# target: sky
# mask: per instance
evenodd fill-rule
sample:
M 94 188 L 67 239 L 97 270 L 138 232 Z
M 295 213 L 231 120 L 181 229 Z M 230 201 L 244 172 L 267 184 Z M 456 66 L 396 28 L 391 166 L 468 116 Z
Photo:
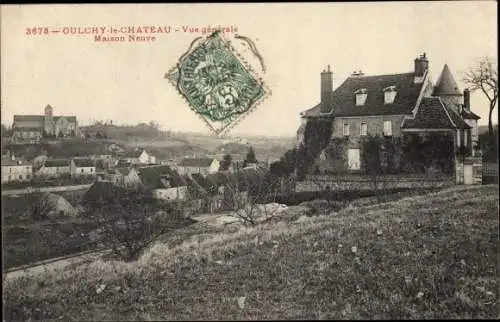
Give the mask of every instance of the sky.
M 367 75 L 412 72 L 414 58 L 425 51 L 430 62 L 431 79 L 436 82 L 445 62 L 449 66 L 459 86 L 463 90 L 462 74 L 482 56 L 488 56 L 497 62 L 497 10 L 495 1 L 468 1 L 438 2 L 295 3 L 179 4 L 7 5 L 1 6 L 1 121 L 11 125 L 14 114 L 42 114 L 45 106 L 50 103 L 56 115 L 76 115 L 81 126 L 95 120 L 112 120 L 114 124 L 133 124 L 154 120 L 165 130 L 210 133 L 206 125 L 189 107 L 164 76 L 175 64 L 196 37 L 202 36 L 203 27 L 220 25 L 234 30 L 225 34 L 227 39 L 234 39 L 235 33 L 253 40 L 265 63 L 265 71 L 256 64 L 257 59 L 248 58 L 271 91 L 271 95 L 231 130 L 230 134 L 241 135 L 294 136 L 300 124 L 300 112 L 316 105 L 320 99 L 320 72 L 330 64 L 334 74 L 334 89 L 338 86 L 355 70 L 361 70 Z M 100 26 L 108 28 L 151 26 L 171 26 L 171 33 L 155 35 L 156 41 L 139 43 L 129 42 L 95 42 L 93 34 L 64 35 L 65 27 L 87 28 Z M 480 125 L 488 123 L 488 102 L 479 91 L 471 94 L 471 109 L 481 117 Z M 48 27 L 49 34 L 27 35 L 27 29 Z M 184 32 L 183 27 L 199 28 L 198 32 Z

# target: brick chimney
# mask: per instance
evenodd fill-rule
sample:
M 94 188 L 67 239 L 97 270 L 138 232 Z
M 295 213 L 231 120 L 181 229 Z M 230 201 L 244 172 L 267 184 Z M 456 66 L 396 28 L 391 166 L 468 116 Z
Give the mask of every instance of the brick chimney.
M 321 73 L 321 107 L 320 109 L 322 113 L 327 113 L 331 112 L 331 107 L 333 88 L 333 73 L 330 69 L 330 65 L 328 65 L 327 70 L 323 70 Z
M 423 81 L 423 75 L 424 77 L 425 73 L 429 66 L 429 62 L 426 56 L 426 53 L 424 53 L 418 57 L 414 60 L 414 66 L 415 80 L 422 79 Z
M 463 98 L 464 102 L 463 103 L 464 109 L 466 112 L 470 112 L 470 90 L 467 88 L 465 88 L 463 94 Z

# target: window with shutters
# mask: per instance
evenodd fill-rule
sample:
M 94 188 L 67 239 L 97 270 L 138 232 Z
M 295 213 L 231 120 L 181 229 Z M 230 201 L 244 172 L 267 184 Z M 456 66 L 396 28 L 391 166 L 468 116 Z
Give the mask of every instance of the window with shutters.
M 362 106 L 365 104 L 367 97 L 367 90 L 363 88 L 355 91 L 356 102 L 356 106 Z
M 348 125 L 347 123 L 343 125 L 343 135 L 345 136 L 349 136 L 349 123 Z
M 366 122 L 362 122 L 360 126 L 360 135 L 362 136 L 366 136 L 367 134 L 367 124 Z
M 392 136 L 392 121 L 384 121 L 384 136 Z

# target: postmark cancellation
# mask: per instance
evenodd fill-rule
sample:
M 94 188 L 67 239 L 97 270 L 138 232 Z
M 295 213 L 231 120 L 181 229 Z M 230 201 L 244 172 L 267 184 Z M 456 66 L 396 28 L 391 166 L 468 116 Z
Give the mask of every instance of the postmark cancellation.
M 212 133 L 220 136 L 224 135 L 262 103 L 271 93 L 268 87 L 264 82 L 262 78 L 241 54 L 237 52 L 230 40 L 225 37 L 220 31 L 216 31 L 205 38 L 199 37 L 193 40 L 187 51 L 181 56 L 178 62 L 165 76 L 175 88 L 189 106 L 204 122 Z M 256 52 L 263 67 L 262 57 Z M 264 67 L 261 72 L 266 72 Z M 252 43 L 251 47 L 256 46 Z

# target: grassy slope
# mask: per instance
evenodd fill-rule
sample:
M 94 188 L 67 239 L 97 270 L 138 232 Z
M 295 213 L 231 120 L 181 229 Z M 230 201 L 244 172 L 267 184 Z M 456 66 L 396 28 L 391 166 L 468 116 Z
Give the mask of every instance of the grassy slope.
M 4 292 L 4 311 L 8 320 L 35 318 L 54 318 L 86 320 L 113 319 L 292 319 L 412 318 L 498 318 L 497 256 L 498 252 L 498 186 L 478 186 L 474 187 L 455 187 L 444 191 L 382 204 L 356 208 L 349 207 L 334 215 L 315 217 L 302 217 L 292 222 L 281 222 L 235 232 L 194 238 L 174 248 L 157 244 L 137 262 L 127 264 L 116 262 L 98 262 L 62 272 L 54 272 L 7 281 Z M 238 306 L 238 297 L 246 298 L 244 309 Z M 98 284 L 106 285 L 104 292 L 95 292 Z M 352 245 L 358 247 L 355 255 L 351 250 Z M 375 232 L 382 229 L 382 236 Z

